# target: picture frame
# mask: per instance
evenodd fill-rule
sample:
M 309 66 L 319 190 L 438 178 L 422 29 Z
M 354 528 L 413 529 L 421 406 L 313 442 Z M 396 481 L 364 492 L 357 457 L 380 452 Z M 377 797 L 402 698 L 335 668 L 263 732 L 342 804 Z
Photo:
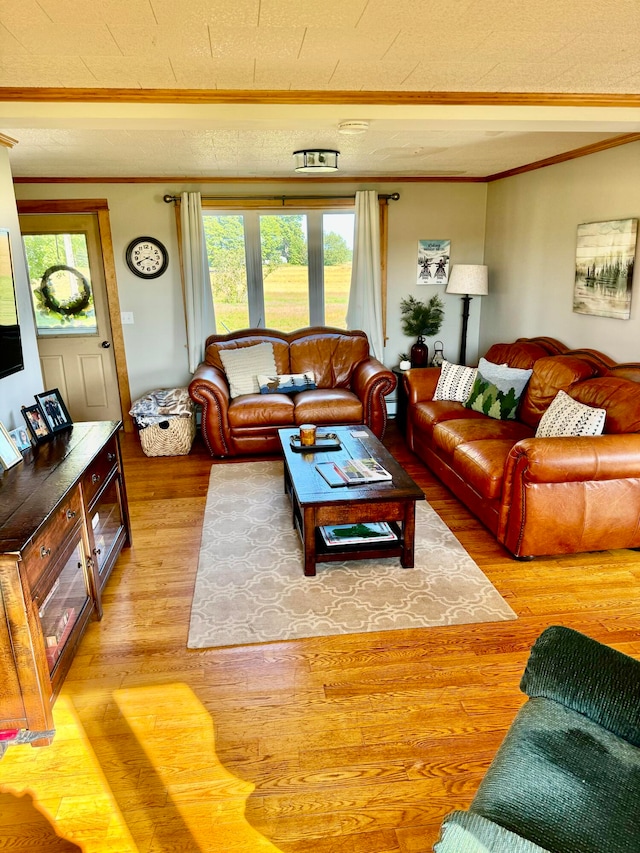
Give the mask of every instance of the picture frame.
M 577 227 L 576 261 L 573 302 L 573 313 L 624 320 L 631 319 L 631 304 L 638 226 L 638 218 L 582 223 Z
M 23 460 L 22 454 L 18 449 L 4 425 L 0 421 L 0 462 L 5 469 L 9 469 Z
M 31 442 L 29 434 L 26 427 L 19 427 L 9 431 L 10 436 L 16 445 L 19 451 L 23 452 L 31 448 Z
M 420 285 L 431 284 L 447 284 L 449 276 L 449 270 L 451 246 L 451 241 L 447 239 L 418 240 L 417 267 L 417 278 L 416 283 Z
M 72 419 L 66 407 L 59 390 L 56 388 L 35 395 L 35 398 L 45 419 L 48 429 L 52 435 L 67 429 L 73 425 Z
M 22 408 L 21 410 L 32 439 L 36 445 L 42 443 L 51 437 L 51 433 L 47 424 L 44 414 L 37 403 L 31 406 Z

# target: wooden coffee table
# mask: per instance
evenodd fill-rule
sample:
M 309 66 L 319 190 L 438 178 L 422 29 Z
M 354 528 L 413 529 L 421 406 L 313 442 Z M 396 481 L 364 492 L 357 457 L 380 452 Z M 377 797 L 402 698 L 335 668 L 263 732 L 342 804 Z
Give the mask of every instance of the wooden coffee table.
M 294 526 L 298 529 L 304 548 L 304 576 L 315 576 L 317 563 L 335 561 L 399 557 L 402 567 L 412 568 L 414 564 L 415 502 L 425 499 L 424 493 L 367 427 L 319 427 L 319 434 L 335 433 L 341 441 L 341 449 L 328 451 L 299 452 L 292 449 L 290 439 L 300 433 L 297 428 L 278 430 L 284 454 L 284 488 L 291 501 Z M 327 461 L 343 462 L 347 459 L 374 457 L 392 476 L 392 480 L 363 485 L 332 488 L 315 468 L 316 463 Z M 330 546 L 326 544 L 318 527 L 328 525 L 387 521 L 398 536 L 398 540 L 350 545 Z M 354 437 L 351 432 L 359 432 L 360 438 Z

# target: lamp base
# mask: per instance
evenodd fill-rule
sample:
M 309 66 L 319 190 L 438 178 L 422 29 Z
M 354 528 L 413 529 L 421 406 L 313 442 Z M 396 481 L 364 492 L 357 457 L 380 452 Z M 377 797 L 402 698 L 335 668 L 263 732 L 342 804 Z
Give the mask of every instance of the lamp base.
M 461 339 L 459 361 L 460 365 L 466 365 L 466 350 L 467 332 L 469 313 L 470 302 L 472 297 L 468 295 L 463 295 L 462 300 L 463 305 L 462 312 L 462 324 Z

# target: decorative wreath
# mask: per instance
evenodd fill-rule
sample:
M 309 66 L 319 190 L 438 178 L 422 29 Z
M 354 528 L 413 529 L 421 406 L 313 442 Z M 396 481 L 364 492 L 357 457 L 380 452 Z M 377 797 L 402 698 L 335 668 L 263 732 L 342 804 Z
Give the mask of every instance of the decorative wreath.
M 76 269 L 66 265 L 54 265 L 45 270 L 38 289 L 34 290 L 40 309 L 47 313 L 59 315 L 63 318 L 79 317 L 84 315 L 86 309 L 90 306 L 92 299 L 91 289 L 88 280 Z M 66 271 L 76 276 L 79 281 L 79 295 L 65 302 L 60 302 L 54 297 L 53 286 L 50 282 L 53 275 L 60 271 Z

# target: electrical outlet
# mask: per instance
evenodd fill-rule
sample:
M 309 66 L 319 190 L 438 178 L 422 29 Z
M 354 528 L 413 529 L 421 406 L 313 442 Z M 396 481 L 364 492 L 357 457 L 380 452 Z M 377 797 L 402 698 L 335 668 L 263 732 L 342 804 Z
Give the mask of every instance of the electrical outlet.
M 133 312 L 121 312 L 121 322 L 124 326 L 124 324 L 134 324 L 134 316 Z

